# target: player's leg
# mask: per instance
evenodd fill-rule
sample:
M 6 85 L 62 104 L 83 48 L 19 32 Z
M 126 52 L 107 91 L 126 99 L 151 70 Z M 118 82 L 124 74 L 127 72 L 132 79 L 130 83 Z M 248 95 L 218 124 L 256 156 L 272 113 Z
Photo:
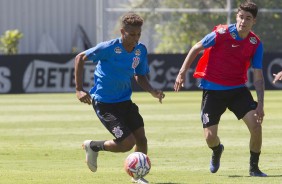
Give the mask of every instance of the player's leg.
M 133 132 L 133 134 L 135 138 L 136 141 L 135 152 L 141 152 L 145 154 L 147 154 L 148 147 L 147 144 L 147 139 L 145 135 L 145 131 L 144 127 L 141 127 L 139 128 Z
M 125 108 L 127 103 L 108 104 L 99 102 L 93 102 L 93 107 L 98 117 L 103 124 L 107 129 L 116 139 L 110 140 L 106 140 L 101 141 L 93 140 L 88 140 L 84 141 L 83 146 L 86 152 L 86 161 L 88 166 L 91 171 L 95 172 L 97 169 L 97 162 L 98 152 L 100 151 L 121 152 L 125 152 L 130 150 L 134 147 L 135 143 L 135 138 L 129 128 L 125 125 L 123 117 L 125 113 L 124 112 L 128 110 Z
M 250 167 L 249 172 L 251 176 L 256 176 L 263 177 L 267 176 L 265 173 L 261 172 L 258 165 L 259 163 L 259 157 L 261 152 L 262 140 L 262 128 L 260 123 L 257 123 L 257 119 L 255 115 L 255 110 L 251 110 L 245 115 L 243 119 L 249 130 L 250 134 L 250 141 L 249 145 L 250 149 Z
M 244 87 L 245 88 L 240 88 L 236 90 L 237 95 L 234 98 L 233 102 L 230 106 L 229 109 L 234 112 L 238 119 L 243 119 L 249 130 L 250 134 L 250 140 L 249 144 L 250 152 L 250 175 L 253 176 L 267 176 L 266 174 L 262 173 L 259 169 L 258 165 L 259 159 L 262 143 L 262 128 L 260 123 L 257 123 L 257 119 L 255 115 L 255 110 L 257 106 L 257 102 L 255 102 L 248 88 Z
M 126 124 L 130 129 L 132 131 L 135 138 L 136 143 L 134 152 L 141 152 L 145 154 L 147 154 L 148 150 L 147 139 L 145 133 L 144 124 L 142 116 L 140 115 L 138 106 L 134 103 L 131 103 L 128 114 L 126 122 Z M 143 178 L 136 178 L 138 179 L 133 178 L 130 180 L 134 183 L 148 184 L 150 182 Z
M 213 125 L 209 127 L 204 128 L 204 134 L 206 142 L 208 146 L 208 147 L 212 148 L 218 146 L 220 144 L 220 140 L 217 133 L 218 131 L 218 125 L 216 124 L 217 125 Z
M 204 129 L 205 138 L 208 146 L 209 146 L 210 149 L 212 149 L 212 157 L 210 163 L 210 170 L 212 173 L 216 173 L 218 170 L 220 166 L 220 160 L 222 153 L 224 149 L 224 147 L 220 142 L 220 140 L 218 136 L 217 137 L 218 125 L 215 125 L 205 128 Z
M 257 119 L 255 115 L 255 110 L 251 110 L 242 118 L 245 123 L 247 126 L 249 130 L 250 134 L 250 143 L 249 145 L 250 151 L 258 153 L 261 151 L 262 141 L 262 127 L 260 123 L 257 123 Z
M 97 168 L 97 162 L 98 152 L 101 151 L 120 152 L 125 152 L 129 151 L 134 147 L 135 143 L 135 138 L 132 133 L 125 138 L 121 140 L 119 139 L 102 141 L 90 140 L 85 140 L 82 146 L 83 146 L 83 150 L 84 148 L 86 152 L 86 162 L 89 168 L 92 172 L 96 172 Z
M 147 143 L 147 139 L 145 133 L 144 122 L 142 116 L 140 115 L 138 106 L 134 103 L 131 102 L 130 106 L 128 107 L 129 109 L 129 113 L 128 111 L 126 121 L 126 126 L 130 129 L 133 134 L 135 138 L 135 143 L 136 143 L 135 147 L 135 151 L 138 152 L 142 152 L 145 154 L 147 154 L 148 148 Z
M 210 163 L 210 171 L 215 174 L 218 170 L 220 166 L 220 160 L 224 147 L 220 142 L 220 140 L 218 136 L 218 125 L 221 115 L 225 112 L 226 108 L 225 96 L 224 92 L 218 91 L 203 90 L 202 104 L 201 109 L 201 119 L 203 124 L 205 140 L 209 148 L 212 149 L 212 157 Z
M 112 140 L 108 140 L 104 142 L 104 151 L 117 152 L 125 152 L 129 151 L 134 147 L 135 143 L 135 139 L 132 133 L 122 140 L 118 140 L 116 139 Z
M 218 146 L 219 146 L 220 142 L 220 140 L 218 136 L 218 126 L 220 119 L 221 115 L 225 112 L 226 108 L 225 100 L 224 97 L 223 93 L 219 91 L 209 90 L 203 90 L 203 93 L 201 107 L 201 119 L 203 126 L 205 139 L 208 146 L 211 148 Z

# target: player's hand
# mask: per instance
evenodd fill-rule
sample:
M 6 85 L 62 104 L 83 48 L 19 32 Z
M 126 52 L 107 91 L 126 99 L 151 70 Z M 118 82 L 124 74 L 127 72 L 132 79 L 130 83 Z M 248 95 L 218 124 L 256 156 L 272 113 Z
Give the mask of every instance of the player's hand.
M 274 83 L 279 80 L 282 80 L 282 71 L 276 74 L 273 74 L 274 78 L 273 83 Z
M 78 90 L 77 92 L 76 90 L 76 95 L 80 102 L 85 103 L 89 105 L 91 105 L 92 101 L 91 103 L 91 97 L 89 93 L 83 90 Z
M 177 92 L 182 88 L 180 87 L 184 87 L 185 78 L 185 74 L 178 74 L 178 75 L 175 82 L 174 86 L 174 90 Z
M 257 123 L 258 123 L 262 124 L 263 120 L 265 113 L 264 115 L 263 105 L 259 103 L 258 104 L 258 105 L 256 109 L 256 113 L 254 115 L 257 119 Z
M 150 91 L 151 95 L 156 98 L 158 98 L 160 103 L 162 103 L 162 99 L 165 97 L 165 93 L 164 95 L 163 91 L 154 89 L 155 90 Z

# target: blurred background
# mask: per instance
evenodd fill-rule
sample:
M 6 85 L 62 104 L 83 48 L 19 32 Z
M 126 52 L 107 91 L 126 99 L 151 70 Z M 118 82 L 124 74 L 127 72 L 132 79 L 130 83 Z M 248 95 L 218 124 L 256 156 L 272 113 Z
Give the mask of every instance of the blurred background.
M 52 92 L 74 92 L 73 71 L 73 60 L 76 54 L 94 46 L 100 42 L 112 39 L 120 36 L 119 23 L 120 18 L 125 12 L 133 11 L 141 15 L 145 20 L 142 30 L 141 40 L 147 47 L 149 55 L 150 73 L 149 77 L 150 81 L 155 87 L 167 90 L 173 90 L 174 81 L 185 57 L 190 48 L 212 30 L 215 25 L 234 23 L 238 5 L 244 0 L 132 0 L 4 0 L 0 0 L 0 93 Z M 261 39 L 264 45 L 264 71 L 267 89 L 282 89 L 282 84 L 273 85 L 271 82 L 273 78 L 272 74 L 282 70 L 282 0 L 252 0 L 260 7 L 254 31 Z M 186 89 L 197 90 L 197 80 L 192 77 L 194 64 L 188 72 Z M 85 89 L 92 86 L 94 66 L 90 64 L 85 73 Z M 248 73 L 250 81 L 246 85 L 252 89 L 252 70 Z M 139 89 L 134 86 L 135 91 Z
M 210 32 L 214 26 L 218 24 L 235 23 L 235 17 L 238 5 L 243 1 L 239 0 L 146 0 L 44 0 L 0 0 L 0 34 L 4 34 L 5 30 L 19 30 L 23 35 L 19 42 L 18 49 L 18 54 L 53 53 L 71 53 L 78 52 L 93 46 L 102 41 L 108 40 L 119 36 L 119 19 L 122 14 L 129 11 L 134 11 L 140 14 L 145 20 L 141 40 L 148 48 L 149 53 L 186 53 L 191 46 L 202 38 L 206 34 Z M 257 23 L 254 27 L 254 31 L 259 35 L 264 44 L 266 52 L 282 52 L 282 0 L 253 0 L 260 7 L 257 19 Z

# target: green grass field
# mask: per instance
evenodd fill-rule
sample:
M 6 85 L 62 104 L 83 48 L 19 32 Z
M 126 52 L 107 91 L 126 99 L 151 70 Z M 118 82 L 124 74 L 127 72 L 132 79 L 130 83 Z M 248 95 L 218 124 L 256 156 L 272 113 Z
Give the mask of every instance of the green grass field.
M 130 183 L 130 178 L 123 169 L 123 161 L 129 153 L 120 153 L 100 152 L 98 159 L 98 170 L 95 174 L 90 172 L 85 163 L 85 154 L 81 147 L 82 142 L 86 139 L 94 139 L 98 140 L 113 139 L 98 120 L 91 106 L 80 103 L 73 94 L 27 94 L 23 95 L 0 95 L 0 184 L 114 184 L 123 184 Z M 262 184 L 282 184 L 282 178 L 282 95 L 282 91 L 266 91 L 265 100 L 265 119 L 263 125 L 263 147 L 260 162 L 260 168 L 270 176 L 266 178 L 256 178 L 248 176 L 249 156 L 249 134 L 247 128 L 242 121 L 237 121 L 234 115 L 227 110 L 222 117 L 219 129 L 219 135 L 225 147 L 222 157 L 220 170 L 215 174 L 209 173 L 209 163 L 211 152 L 207 147 L 204 139 L 199 114 L 201 92 L 166 92 L 166 97 L 161 105 L 147 93 L 134 93 L 132 100 L 137 103 L 144 118 L 149 147 L 149 154 L 152 164 L 151 172 L 146 178 L 153 184 L 217 184 L 242 183 L 247 184 L 251 183 Z

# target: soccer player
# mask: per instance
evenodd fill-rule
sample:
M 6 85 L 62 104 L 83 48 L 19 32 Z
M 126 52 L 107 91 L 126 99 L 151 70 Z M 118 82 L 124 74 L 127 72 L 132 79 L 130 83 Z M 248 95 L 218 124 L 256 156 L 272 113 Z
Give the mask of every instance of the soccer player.
M 135 151 L 142 152 L 147 155 L 147 139 L 145 135 L 144 124 L 143 119 L 139 112 L 138 106 L 131 101 L 132 88 L 131 87 L 131 79 L 135 78 L 136 82 L 146 91 L 147 91 L 161 103 L 165 95 L 161 90 L 154 89 L 150 84 L 146 76 L 149 71 L 147 56 L 147 51 L 146 46 L 139 42 L 143 20 L 140 16 L 132 12 L 124 14 L 121 20 L 121 37 L 108 41 L 100 43 L 94 47 L 80 53 L 75 58 L 75 71 L 76 95 L 80 102 L 92 105 L 98 117 L 102 123 L 115 138 L 112 140 L 102 140 L 96 141 L 88 140 L 84 141 L 83 146 L 86 152 L 86 161 L 89 168 L 92 172 L 96 172 L 97 168 L 97 159 L 99 151 L 121 152 L 126 152 L 131 150 L 135 145 Z M 83 73 L 84 61 L 91 60 L 97 64 L 94 74 L 94 85 L 89 93 L 83 89 Z M 139 183 L 148 183 L 144 178 L 132 181 Z
M 201 119 L 207 146 L 212 149 L 212 156 L 210 164 L 210 169 L 211 173 L 216 173 L 220 166 L 220 160 L 224 147 L 218 136 L 218 126 L 221 116 L 227 108 L 233 112 L 238 119 L 243 119 L 249 130 L 250 134 L 250 140 L 249 144 L 250 152 L 250 163 L 249 172 L 250 176 L 256 176 L 263 177 L 267 175 L 260 170 L 258 166 L 262 143 L 262 125 L 264 114 L 264 81 L 262 69 L 263 45 L 260 40 L 251 30 L 256 21 L 258 9 L 256 4 L 250 1 L 246 1 L 238 7 L 236 18 L 236 23 L 228 25 L 217 25 L 214 30 L 193 46 L 187 55 L 176 79 L 174 87 L 175 91 L 179 91 L 184 86 L 185 80 L 185 74 L 200 51 L 205 50 L 203 55 L 197 65 L 194 77 L 201 78 L 200 87 L 203 91 L 201 110 Z M 257 95 L 258 102 L 255 102 L 249 90 L 245 85 L 247 78 L 247 71 L 250 64 L 252 66 L 254 74 L 254 85 Z
M 274 74 L 273 73 L 274 78 L 273 83 L 275 83 L 279 80 L 282 80 L 282 71 L 278 72 L 280 73 Z

